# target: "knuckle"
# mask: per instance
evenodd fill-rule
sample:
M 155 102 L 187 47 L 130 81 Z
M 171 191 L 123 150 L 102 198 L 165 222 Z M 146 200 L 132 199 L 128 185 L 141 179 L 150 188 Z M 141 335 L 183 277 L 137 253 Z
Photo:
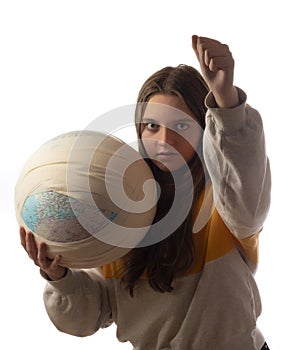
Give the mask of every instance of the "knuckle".
M 47 270 L 47 264 L 46 263 L 42 261 L 38 261 L 38 264 L 41 269 L 46 270 Z
M 28 248 L 25 249 L 27 253 L 30 257 L 34 254 L 33 253 L 32 249 Z
M 33 260 L 35 266 L 36 265 L 37 267 L 41 267 L 40 266 L 37 260 Z

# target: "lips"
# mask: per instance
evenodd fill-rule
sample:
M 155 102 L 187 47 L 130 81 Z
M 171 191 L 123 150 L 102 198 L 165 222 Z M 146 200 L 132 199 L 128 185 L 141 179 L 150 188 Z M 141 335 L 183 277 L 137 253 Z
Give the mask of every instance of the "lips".
M 157 158 L 160 159 L 167 159 L 177 156 L 177 153 L 171 152 L 161 152 L 157 153 Z

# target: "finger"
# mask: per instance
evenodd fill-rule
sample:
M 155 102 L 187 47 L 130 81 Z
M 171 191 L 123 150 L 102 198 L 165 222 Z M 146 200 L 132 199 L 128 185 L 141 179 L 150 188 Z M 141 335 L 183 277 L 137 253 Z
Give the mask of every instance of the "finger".
M 47 253 L 46 244 L 43 242 L 39 243 L 38 254 L 37 258 L 39 266 L 44 270 L 50 266 L 50 262 L 47 257 Z
M 198 60 L 200 64 L 204 64 L 204 50 L 203 46 L 200 41 L 200 37 L 193 35 L 192 38 L 192 46 Z
M 26 232 L 23 226 L 21 226 L 19 230 L 20 238 L 21 245 L 23 246 L 26 251 Z
M 204 51 L 205 58 L 209 58 L 210 59 L 216 57 L 232 57 L 232 55 L 229 49 L 228 45 L 221 45 L 223 44 L 216 46 L 212 46 L 206 47 L 202 46 L 202 51 Z
M 232 58 L 224 56 L 215 57 L 206 59 L 206 65 L 209 67 L 210 71 L 224 70 L 231 69 L 233 68 L 234 64 L 234 62 Z
M 212 46 L 222 45 L 222 43 L 220 41 L 210 38 L 201 36 L 197 38 L 197 45 L 202 45 L 207 46 L 205 45 Z
M 30 258 L 36 263 L 37 263 L 37 260 L 38 250 L 34 237 L 35 236 L 31 233 L 33 232 L 27 232 L 26 235 L 26 250 Z
M 196 44 L 194 40 L 193 45 L 197 45 L 196 46 L 197 54 L 197 56 L 201 64 L 203 64 L 208 67 L 212 58 L 220 56 L 231 56 L 228 45 L 220 43 L 219 41 L 213 39 L 202 37 L 198 37 L 196 43 Z
M 58 267 L 61 260 L 61 255 L 57 255 L 53 260 L 50 267 L 52 268 L 50 269 L 56 269 Z
M 197 35 L 193 35 L 192 38 L 192 47 L 197 57 L 198 59 L 199 57 L 199 55 L 197 47 L 198 36 Z

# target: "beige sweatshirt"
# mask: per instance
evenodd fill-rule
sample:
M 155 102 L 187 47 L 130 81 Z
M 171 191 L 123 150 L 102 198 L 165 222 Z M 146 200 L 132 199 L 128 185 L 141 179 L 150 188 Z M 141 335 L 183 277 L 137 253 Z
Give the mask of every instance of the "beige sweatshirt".
M 256 326 L 257 319 L 261 312 L 260 296 L 254 279 L 258 258 L 258 237 L 269 209 L 270 199 L 270 171 L 265 149 L 264 133 L 260 116 L 258 112 L 246 104 L 246 95 L 242 90 L 238 89 L 242 104 L 232 109 L 217 109 L 211 92 L 205 100 L 208 108 L 204 138 L 204 158 L 212 181 L 201 209 L 199 202 L 198 209 L 203 216 L 207 214 L 210 218 L 207 225 L 200 228 L 194 235 L 195 248 L 197 260 L 195 265 L 185 276 L 179 277 L 174 281 L 172 292 L 163 294 L 154 291 L 143 276 L 136 286 L 133 299 L 122 287 L 116 270 L 120 260 L 104 267 L 87 270 L 70 270 L 62 280 L 47 283 L 44 293 L 44 301 L 49 317 L 60 331 L 77 336 L 91 335 L 100 328 L 109 326 L 113 321 L 117 326 L 117 336 L 120 341 L 129 341 L 136 350 L 260 350 L 264 343 L 264 337 Z M 213 165 L 215 157 L 217 158 L 217 166 Z

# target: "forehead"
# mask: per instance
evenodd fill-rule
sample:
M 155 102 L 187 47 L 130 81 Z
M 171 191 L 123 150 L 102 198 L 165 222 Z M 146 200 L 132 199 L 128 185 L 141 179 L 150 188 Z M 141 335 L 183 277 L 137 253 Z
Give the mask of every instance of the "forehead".
M 174 121 L 178 120 L 183 121 L 188 121 L 192 120 L 192 113 L 182 99 L 181 100 L 178 96 L 172 95 L 160 94 L 153 95 L 148 102 L 146 106 L 145 111 L 143 116 L 143 120 L 169 121 Z

